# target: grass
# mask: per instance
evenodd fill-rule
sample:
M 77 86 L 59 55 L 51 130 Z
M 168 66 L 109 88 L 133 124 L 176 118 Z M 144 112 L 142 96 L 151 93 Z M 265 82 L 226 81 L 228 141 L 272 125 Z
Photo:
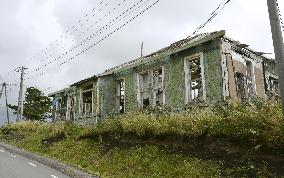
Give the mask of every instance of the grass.
M 260 101 L 250 104 L 230 103 L 226 105 L 203 108 L 191 108 L 180 113 L 140 111 L 110 118 L 96 126 L 81 127 L 68 123 L 59 123 L 53 124 L 38 122 L 27 122 L 8 125 L 0 129 L 0 140 L 33 152 L 65 162 L 91 173 L 104 177 L 197 177 L 239 177 L 279 177 L 283 176 L 284 160 L 276 161 L 250 157 L 252 150 L 259 154 L 262 150 L 282 160 L 282 151 L 284 147 L 284 126 L 280 106 L 267 102 Z M 245 142 L 251 149 L 246 153 L 239 153 L 228 157 L 226 153 L 222 156 L 206 156 L 213 153 L 208 149 L 199 149 L 200 145 L 206 144 L 211 139 L 215 142 L 224 139 L 240 146 Z M 178 146 L 186 143 L 191 146 L 184 149 Z M 197 147 L 193 149 L 192 145 Z

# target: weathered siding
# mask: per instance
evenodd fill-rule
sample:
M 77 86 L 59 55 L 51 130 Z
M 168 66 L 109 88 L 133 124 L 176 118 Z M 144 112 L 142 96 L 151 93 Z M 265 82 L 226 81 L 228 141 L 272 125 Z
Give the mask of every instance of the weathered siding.
M 213 103 L 224 100 L 223 99 L 223 91 L 222 76 L 222 72 L 221 57 L 219 48 L 215 48 L 204 52 L 204 60 L 205 76 L 206 90 L 206 94 L 207 102 Z
M 198 47 L 193 47 L 172 55 L 164 57 L 153 57 L 153 58 L 132 68 L 123 70 L 123 69 L 115 73 L 115 75 L 125 79 L 125 95 L 126 93 L 125 102 L 125 111 L 127 112 L 139 109 L 138 108 L 137 93 L 138 92 L 137 87 L 138 83 L 137 78 L 137 73 L 154 69 L 163 66 L 165 71 L 164 81 L 165 91 L 165 107 L 170 108 L 175 110 L 179 110 L 183 108 L 185 104 L 185 88 L 184 65 L 184 59 L 189 56 L 198 53 L 203 52 L 204 58 L 205 79 L 206 87 L 206 94 L 208 102 L 214 102 L 222 100 L 222 87 L 221 64 L 221 59 L 219 47 L 219 40 L 215 40 Z
M 165 95 L 166 101 L 165 106 L 172 109 L 181 109 L 184 105 L 185 86 L 184 75 L 184 67 L 183 56 L 177 54 L 176 54 L 169 56 L 167 64 L 165 66 Z
M 117 82 L 112 75 L 107 75 L 109 76 L 105 76 L 101 77 L 100 86 L 99 85 L 100 95 L 100 113 L 102 118 L 108 115 L 112 114 L 116 112 L 116 90 Z
M 256 84 L 256 88 L 257 96 L 261 98 L 265 98 L 265 86 L 264 82 L 265 83 L 263 74 L 263 70 L 262 68 L 254 67 L 255 78 Z

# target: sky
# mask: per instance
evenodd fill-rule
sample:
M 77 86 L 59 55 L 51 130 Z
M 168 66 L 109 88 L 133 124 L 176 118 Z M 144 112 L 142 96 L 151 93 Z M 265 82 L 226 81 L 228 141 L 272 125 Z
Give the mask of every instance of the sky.
M 0 83 L 4 82 L 8 83 L 8 103 L 17 104 L 20 77 L 20 73 L 13 70 L 24 65 L 27 69 L 24 78 L 24 87 L 36 86 L 46 94 L 68 87 L 71 84 L 96 74 L 101 73 L 110 68 L 139 57 L 141 41 L 144 45 L 143 53 L 148 54 L 189 36 L 193 33 L 197 26 L 201 24 L 223 0 L 161 0 L 147 11 L 104 40 L 100 40 L 135 16 L 135 13 L 139 13 L 157 0 L 11 0 L 7 1 L 1 0 L 0 13 L 0 77 Z M 273 47 L 266 0 L 232 0 L 216 18 L 198 33 L 210 32 L 220 30 L 226 30 L 226 36 L 247 44 L 257 51 L 273 53 Z M 6 117 L 3 106 L 4 99 L 3 96 L 0 100 L 0 125 L 5 121 Z M 284 2 L 279 0 L 280 11 L 284 12 Z M 59 57 L 66 52 L 69 54 Z M 93 34 L 93 39 L 88 37 Z M 77 54 L 81 54 L 74 58 Z

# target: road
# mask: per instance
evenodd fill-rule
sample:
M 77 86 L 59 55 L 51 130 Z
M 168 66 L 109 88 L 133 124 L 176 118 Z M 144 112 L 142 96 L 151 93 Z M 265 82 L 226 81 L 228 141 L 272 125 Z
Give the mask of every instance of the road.
M 34 161 L 28 159 L 19 155 L 16 155 L 9 152 L 3 148 L 0 147 L 0 178 L 71 178 L 53 169 Z

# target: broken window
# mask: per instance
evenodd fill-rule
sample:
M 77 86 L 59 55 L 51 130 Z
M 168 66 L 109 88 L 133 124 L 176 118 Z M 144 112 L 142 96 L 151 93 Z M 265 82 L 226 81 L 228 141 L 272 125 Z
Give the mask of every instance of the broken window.
M 199 55 L 192 58 L 186 60 L 185 66 L 185 70 L 186 96 L 187 98 L 186 103 L 196 102 L 203 101 L 204 99 L 204 88 L 202 78 L 203 74 L 202 71 L 201 60 Z
M 236 82 L 237 94 L 238 98 L 241 98 L 239 99 L 244 100 L 246 96 L 245 89 L 245 77 L 242 73 L 236 72 Z
M 247 75 L 246 79 L 247 83 L 247 88 L 248 98 L 250 99 L 254 99 L 255 97 L 255 93 L 254 80 L 253 67 L 252 62 L 248 61 L 246 61 L 246 65 L 247 71 L 246 69 Z
M 149 76 L 150 72 L 145 72 L 147 73 L 142 73 L 140 79 L 140 92 L 142 104 L 142 108 L 146 108 L 150 107 L 150 99 L 151 95 L 150 88 L 150 78 Z
M 117 99 L 118 107 L 118 112 L 120 113 L 124 113 L 125 111 L 125 81 L 123 80 L 119 80 L 121 81 L 118 81 Z
M 74 121 L 75 115 L 75 103 L 76 95 L 74 94 L 70 94 L 69 97 L 68 104 L 69 108 L 68 106 L 69 117 L 69 120 Z
M 84 86 L 82 89 L 82 114 L 84 115 L 88 115 L 92 113 L 93 99 L 93 86 L 91 83 L 90 85 Z
M 158 69 L 153 71 L 153 98 L 154 96 L 153 100 L 154 100 L 153 104 L 156 106 L 163 106 L 164 104 L 163 97 L 164 99 L 163 94 L 164 94 L 163 85 L 163 69 L 161 68 Z
M 140 97 L 141 101 L 140 101 L 142 108 L 152 107 L 159 106 L 163 106 L 164 104 L 164 91 L 163 82 L 164 78 L 163 69 L 162 67 L 157 69 L 148 71 L 144 73 L 141 73 L 139 79 Z
M 278 100 L 280 96 L 280 92 L 279 87 L 278 79 L 271 77 L 269 77 L 270 94 L 270 97 L 275 99 Z
M 57 110 L 61 110 L 62 106 L 62 100 L 60 99 L 58 99 L 57 104 Z

